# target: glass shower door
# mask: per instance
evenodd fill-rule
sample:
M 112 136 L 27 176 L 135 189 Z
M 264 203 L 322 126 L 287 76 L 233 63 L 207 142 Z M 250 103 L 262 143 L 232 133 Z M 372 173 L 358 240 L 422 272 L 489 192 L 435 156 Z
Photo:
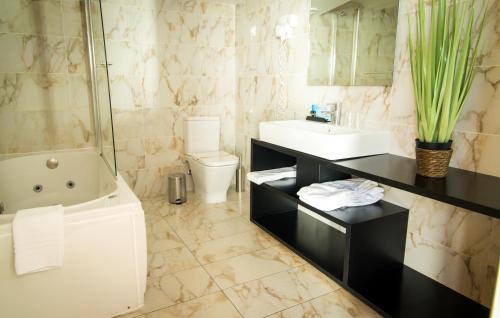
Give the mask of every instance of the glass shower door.
M 86 22 L 87 24 L 87 42 L 92 90 L 92 96 L 94 107 L 94 123 L 96 135 L 96 145 L 102 157 L 114 175 L 117 175 L 113 130 L 113 126 L 108 71 L 108 66 L 105 45 L 102 14 L 101 1 L 84 0 Z

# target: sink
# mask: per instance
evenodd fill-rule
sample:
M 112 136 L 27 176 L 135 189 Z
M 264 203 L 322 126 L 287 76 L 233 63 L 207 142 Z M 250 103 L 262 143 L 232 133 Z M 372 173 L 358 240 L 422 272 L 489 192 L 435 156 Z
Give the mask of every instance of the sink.
M 333 125 L 329 123 L 321 123 L 302 120 L 289 120 L 285 121 L 279 121 L 261 122 L 259 127 L 260 135 L 260 140 L 284 147 L 330 160 L 337 160 L 349 158 L 388 153 L 390 144 L 390 136 L 389 132 L 383 131 L 366 130 Z

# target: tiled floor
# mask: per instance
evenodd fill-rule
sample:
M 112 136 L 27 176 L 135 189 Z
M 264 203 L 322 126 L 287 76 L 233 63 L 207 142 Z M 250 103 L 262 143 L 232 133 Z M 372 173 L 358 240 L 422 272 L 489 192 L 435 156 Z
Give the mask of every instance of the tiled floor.
M 163 197 L 142 202 L 146 217 L 148 241 L 148 276 L 145 306 L 140 310 L 120 317 L 132 318 L 197 317 L 203 318 L 246 317 L 379 317 L 376 313 L 292 252 L 250 222 L 248 192 L 242 198 L 232 191 L 226 204 L 204 204 L 193 195 L 189 196 L 189 202 L 180 206 L 170 205 Z

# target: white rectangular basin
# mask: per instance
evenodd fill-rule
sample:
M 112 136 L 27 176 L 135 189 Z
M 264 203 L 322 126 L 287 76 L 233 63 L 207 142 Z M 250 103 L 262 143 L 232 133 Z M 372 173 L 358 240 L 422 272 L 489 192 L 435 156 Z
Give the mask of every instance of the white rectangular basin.
M 264 122 L 260 123 L 260 140 L 284 147 L 330 160 L 337 160 L 349 158 L 388 153 L 390 144 L 390 136 L 389 132 L 383 131 L 376 131 L 357 129 L 333 125 L 329 123 L 321 123 L 302 120 L 291 120 L 287 121 L 278 121 Z

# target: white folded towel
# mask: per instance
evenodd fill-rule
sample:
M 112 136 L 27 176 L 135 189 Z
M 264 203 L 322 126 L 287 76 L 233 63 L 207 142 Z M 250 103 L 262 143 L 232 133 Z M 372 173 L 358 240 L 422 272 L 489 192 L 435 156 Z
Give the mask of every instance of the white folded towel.
M 343 207 L 362 206 L 372 204 L 383 198 L 383 188 L 379 187 L 377 183 L 372 181 L 359 178 L 342 180 L 327 182 L 319 184 L 313 184 L 309 186 L 301 188 L 297 193 L 300 200 L 322 211 L 331 211 Z
M 293 167 L 288 167 L 268 170 L 249 172 L 247 175 L 248 180 L 259 185 L 266 182 L 284 179 L 285 178 L 292 178 L 296 177 L 296 166 L 291 166 Z
M 22 210 L 17 212 L 12 224 L 14 250 L 15 254 L 15 268 L 17 275 L 39 272 L 59 267 L 63 265 L 64 249 L 64 209 L 62 205 L 51 206 Z

